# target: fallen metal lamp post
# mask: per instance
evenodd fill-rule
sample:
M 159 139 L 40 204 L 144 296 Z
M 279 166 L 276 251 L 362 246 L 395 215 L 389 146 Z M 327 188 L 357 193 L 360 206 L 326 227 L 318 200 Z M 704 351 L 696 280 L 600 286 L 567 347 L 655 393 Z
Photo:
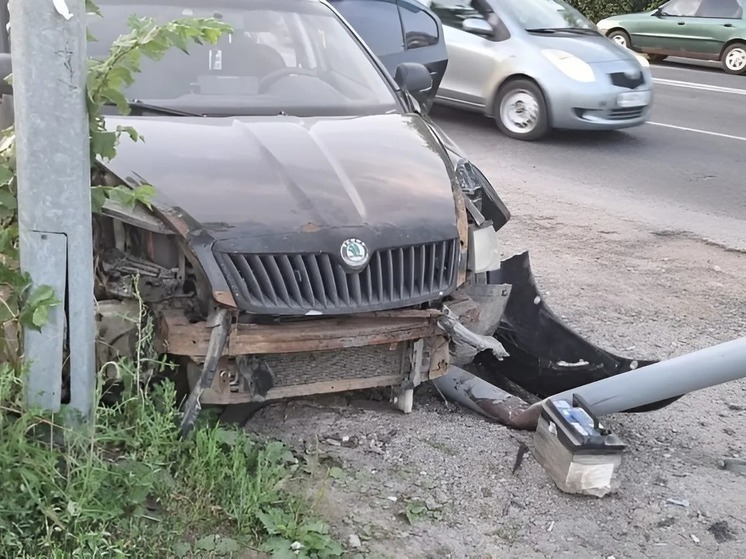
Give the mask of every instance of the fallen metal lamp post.
M 628 411 L 639 407 L 746 377 L 746 337 L 731 341 L 656 363 L 551 396 L 552 400 L 571 399 L 573 394 L 582 395 L 598 416 Z
M 587 402 L 597 416 L 634 411 L 649 405 L 696 391 L 746 377 L 746 337 L 735 340 L 626 372 L 553 395 L 550 399 L 572 401 L 573 395 L 579 395 Z M 437 388 L 447 397 L 489 418 L 514 429 L 532 430 L 536 428 L 543 401 L 531 405 L 470 373 L 457 367 L 451 367 L 448 374 L 433 381 Z

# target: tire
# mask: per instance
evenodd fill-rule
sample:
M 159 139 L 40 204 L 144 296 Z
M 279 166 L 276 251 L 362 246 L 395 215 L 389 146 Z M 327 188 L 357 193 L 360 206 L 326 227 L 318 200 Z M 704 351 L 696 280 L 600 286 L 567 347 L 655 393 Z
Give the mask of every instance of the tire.
M 493 113 L 498 129 L 505 135 L 514 139 L 526 141 L 535 141 L 546 135 L 550 128 L 546 100 L 541 90 L 535 82 L 525 79 L 516 79 L 508 82 L 501 87 L 496 97 Z
M 725 72 L 735 75 L 746 75 L 746 43 L 741 43 L 739 42 L 728 45 L 724 50 L 721 59 L 721 64 Z
M 607 36 L 609 39 L 624 47 L 629 49 L 631 46 L 631 41 L 628 33 L 620 29 L 616 29 L 609 33 Z

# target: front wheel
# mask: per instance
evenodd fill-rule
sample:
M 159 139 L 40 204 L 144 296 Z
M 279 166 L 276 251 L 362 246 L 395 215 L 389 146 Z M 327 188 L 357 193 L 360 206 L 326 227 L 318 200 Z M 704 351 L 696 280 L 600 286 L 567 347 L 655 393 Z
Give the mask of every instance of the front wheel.
M 494 116 L 497 126 L 502 133 L 512 138 L 527 141 L 537 140 L 545 135 L 549 130 L 549 121 L 546 102 L 542 91 L 534 82 L 523 79 L 519 79 L 508 82 L 500 89 L 495 103 Z
M 746 74 L 746 43 L 733 43 L 724 50 L 721 63 L 726 73 L 737 75 L 742 75 Z
M 629 35 L 623 30 L 619 29 L 613 31 L 609 33 L 607 37 L 621 46 L 629 49 L 631 44 Z

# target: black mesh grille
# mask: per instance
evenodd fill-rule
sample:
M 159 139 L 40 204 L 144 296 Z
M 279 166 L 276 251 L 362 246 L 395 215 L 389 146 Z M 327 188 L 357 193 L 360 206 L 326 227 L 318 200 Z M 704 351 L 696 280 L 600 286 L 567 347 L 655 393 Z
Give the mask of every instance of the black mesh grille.
M 613 120 L 624 120 L 636 118 L 640 117 L 644 111 L 644 107 L 632 107 L 630 108 L 621 108 L 613 109 L 609 111 L 608 119 Z
M 215 253 L 216 258 L 230 285 L 237 303 L 243 309 L 266 314 L 296 314 L 300 311 L 314 310 L 339 314 L 375 311 L 417 304 L 431 299 L 441 293 L 446 294 L 454 287 L 457 269 L 458 239 L 435 243 L 382 250 L 373 253 L 367 266 L 360 271 L 350 272 L 328 254 L 292 254 L 248 255 L 228 253 Z
M 642 73 L 639 74 L 635 77 L 631 78 L 627 76 L 624 72 L 618 72 L 609 74 L 613 85 L 630 89 L 634 89 L 645 83 L 644 77 Z

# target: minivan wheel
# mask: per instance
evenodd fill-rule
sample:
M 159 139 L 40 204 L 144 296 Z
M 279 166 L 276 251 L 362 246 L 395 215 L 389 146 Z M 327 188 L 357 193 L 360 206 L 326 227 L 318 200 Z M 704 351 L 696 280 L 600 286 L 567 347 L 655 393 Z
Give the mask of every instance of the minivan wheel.
M 742 75 L 746 74 L 746 44 L 742 43 L 733 43 L 724 50 L 721 61 L 723 68 L 727 73 L 737 75 Z
M 537 140 L 546 134 L 549 129 L 549 122 L 545 98 L 541 90 L 534 82 L 522 78 L 509 82 L 500 89 L 495 104 L 494 117 L 499 130 L 504 134 L 512 138 L 527 141 Z
M 630 37 L 625 31 L 621 30 L 615 30 L 609 33 L 607 37 L 621 46 L 626 48 L 630 48 Z

